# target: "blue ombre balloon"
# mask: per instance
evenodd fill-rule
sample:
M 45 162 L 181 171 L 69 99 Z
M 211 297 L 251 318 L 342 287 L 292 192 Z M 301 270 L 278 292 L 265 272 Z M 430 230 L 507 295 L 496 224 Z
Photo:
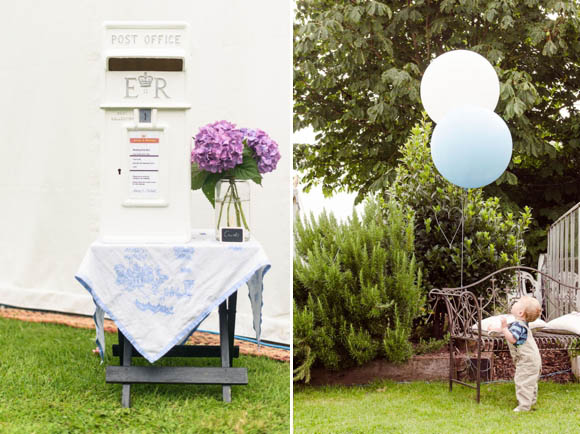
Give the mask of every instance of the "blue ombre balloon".
M 507 125 L 497 114 L 490 110 L 473 106 L 463 106 L 447 113 L 434 129 L 431 140 L 431 153 L 434 164 L 444 178 L 454 184 L 464 188 L 476 188 L 485 186 L 500 177 L 508 165 L 512 154 L 512 138 Z

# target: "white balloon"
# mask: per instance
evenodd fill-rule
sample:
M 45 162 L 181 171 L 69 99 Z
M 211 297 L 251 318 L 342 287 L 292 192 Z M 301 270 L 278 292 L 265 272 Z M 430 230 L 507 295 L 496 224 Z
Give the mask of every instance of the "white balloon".
M 455 108 L 466 105 L 477 106 L 494 111 L 498 101 L 500 89 L 497 75 L 492 65 L 482 56 L 472 51 L 466 50 L 455 50 L 440 55 L 427 67 L 421 82 L 421 97 L 424 108 L 433 121 L 437 123 L 444 118 L 446 113 Z

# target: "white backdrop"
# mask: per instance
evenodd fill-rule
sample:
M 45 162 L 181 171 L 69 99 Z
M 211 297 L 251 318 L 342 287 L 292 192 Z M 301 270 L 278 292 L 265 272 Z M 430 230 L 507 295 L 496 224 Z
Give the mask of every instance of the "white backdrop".
M 104 21 L 135 20 L 185 21 L 189 23 L 193 65 L 189 67 L 189 95 L 191 103 L 191 136 L 196 135 L 198 127 L 223 118 L 241 126 L 262 128 L 279 143 L 282 156 L 277 171 L 265 175 L 262 188 L 253 184 L 251 216 L 254 236 L 263 244 L 273 266 L 265 279 L 262 338 L 290 344 L 291 256 L 291 207 L 292 25 L 290 2 L 281 0 L 230 0 L 151 2 L 136 1 L 63 1 L 41 2 L 29 0 L 3 3 L 3 24 L 0 28 L 0 84 L 1 88 L 0 109 L 0 304 L 65 312 L 92 314 L 95 309 L 89 295 L 73 278 L 88 245 L 98 236 L 100 199 L 99 170 L 102 112 L 99 108 L 105 71 L 100 54 Z M 192 227 L 209 227 L 213 226 L 213 209 L 199 191 L 192 194 Z M 253 336 L 247 288 L 240 291 L 236 334 Z M 212 314 L 201 329 L 217 330 L 216 314 Z

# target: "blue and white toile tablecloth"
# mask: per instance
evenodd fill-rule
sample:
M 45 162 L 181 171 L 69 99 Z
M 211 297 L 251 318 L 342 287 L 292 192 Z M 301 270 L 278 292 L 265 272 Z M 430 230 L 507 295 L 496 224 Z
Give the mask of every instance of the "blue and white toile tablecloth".
M 153 362 L 159 359 L 175 345 L 184 341 L 215 308 L 243 285 L 247 283 L 253 314 L 253 324 L 257 339 L 260 340 L 263 277 L 270 267 L 269 261 L 260 244 L 255 241 L 240 243 L 222 243 L 215 240 L 214 231 L 195 231 L 192 240 L 185 244 L 107 244 L 96 241 L 90 246 L 75 277 L 91 294 L 96 304 L 95 321 L 97 328 L 97 344 L 103 356 L 105 348 L 104 335 L 104 317 L 105 311 L 125 336 L 148 361 Z

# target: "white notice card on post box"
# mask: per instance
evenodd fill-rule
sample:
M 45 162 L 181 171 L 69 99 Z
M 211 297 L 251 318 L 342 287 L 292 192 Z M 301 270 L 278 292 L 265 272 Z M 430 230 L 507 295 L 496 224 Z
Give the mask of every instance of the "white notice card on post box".
M 158 197 L 160 193 L 159 178 L 159 152 L 161 131 L 155 130 L 131 130 L 129 133 L 129 152 L 130 196 L 133 198 L 153 198 Z

